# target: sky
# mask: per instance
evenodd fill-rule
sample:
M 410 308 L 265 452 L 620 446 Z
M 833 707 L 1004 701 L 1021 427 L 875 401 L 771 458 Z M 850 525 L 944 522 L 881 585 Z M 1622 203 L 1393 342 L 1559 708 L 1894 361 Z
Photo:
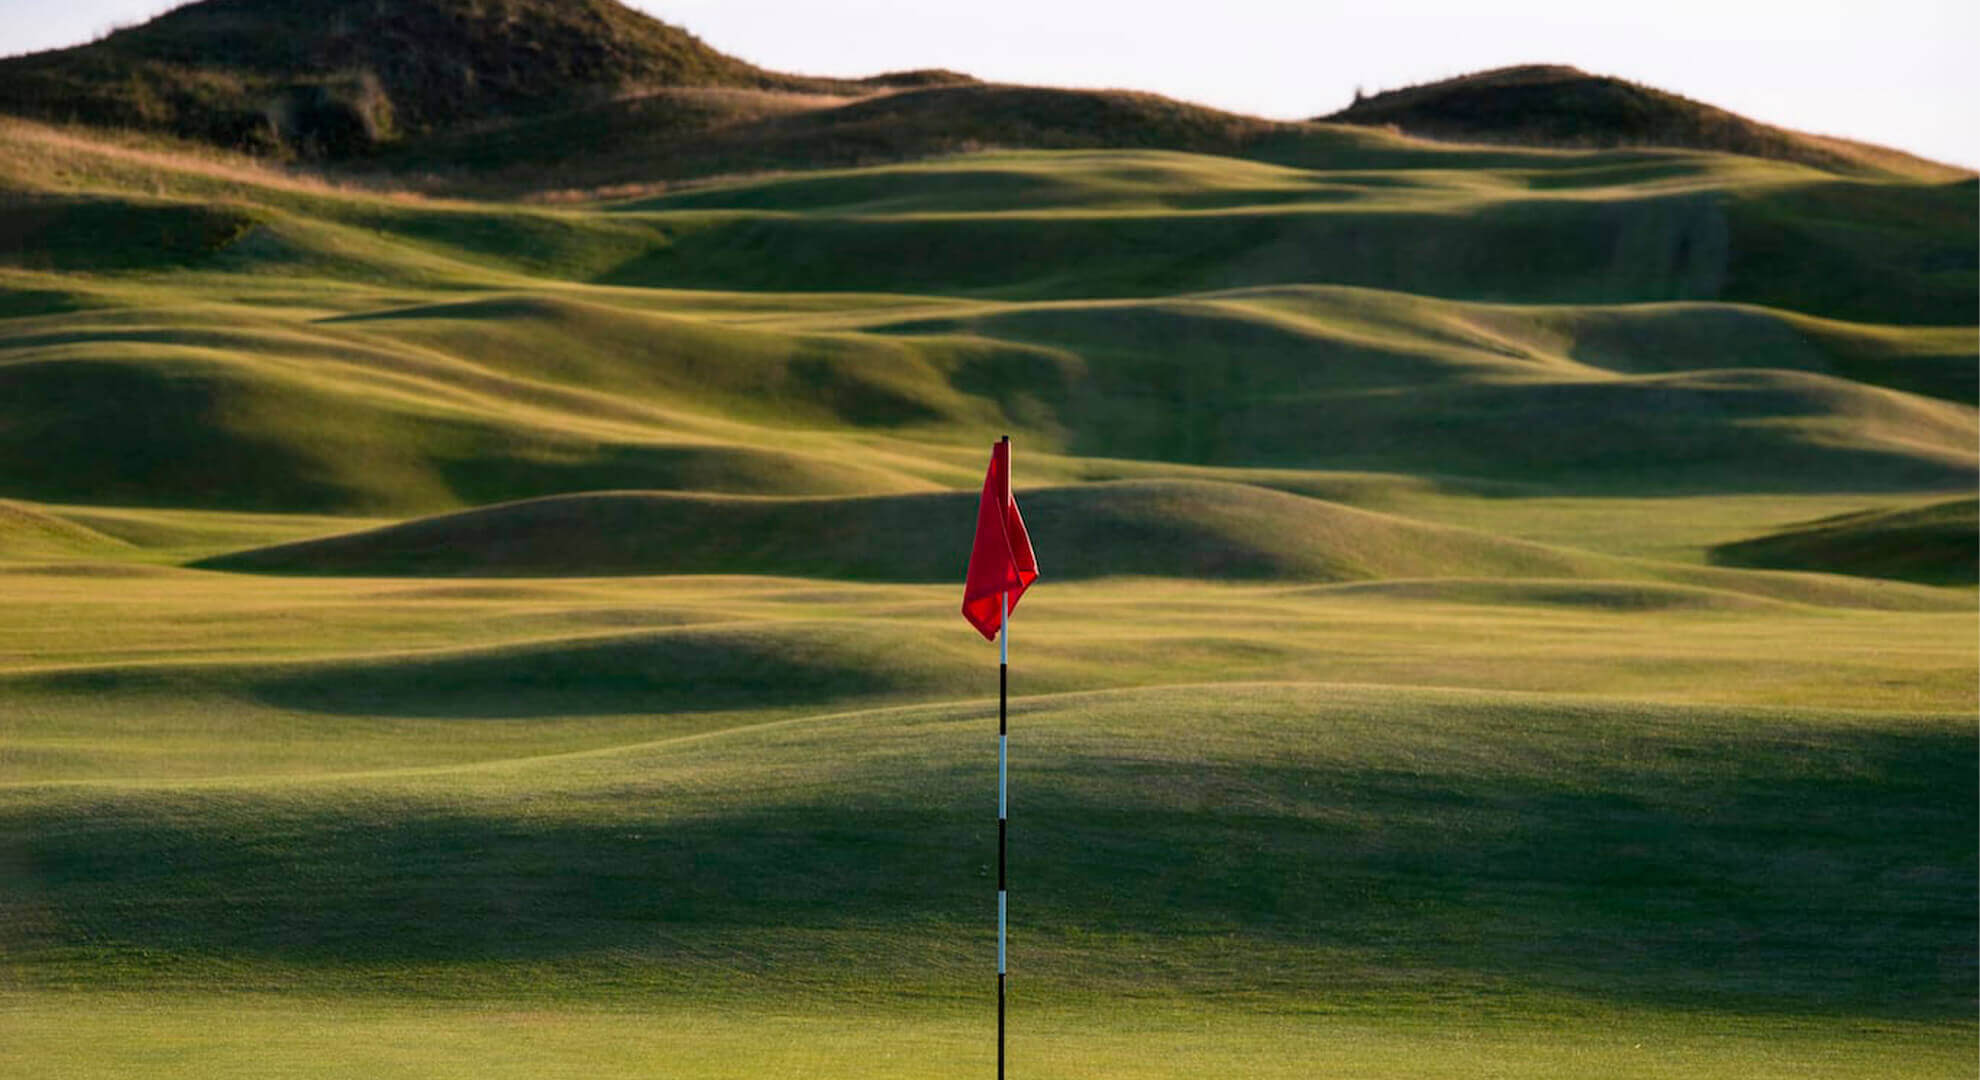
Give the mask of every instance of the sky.
M 1185 4 L 1162 0 L 1008 0 L 968 3 L 939 0 L 629 0 L 633 6 L 689 30 L 716 48 L 768 68 L 807 74 L 857 76 L 910 68 L 946 67 L 998 82 L 1145 90 L 1225 109 L 1281 119 L 1319 116 L 1346 106 L 1358 88 L 1368 93 L 1516 63 L 1562 63 L 1643 83 L 1788 128 L 1873 142 L 1968 167 L 1980 167 L 1980 4 L 1969 0 L 1667 0 L 1629 5 L 1586 0 L 1359 0 L 1226 0 Z M 159 0 L 0 0 L 0 55 L 79 43 L 177 5 Z

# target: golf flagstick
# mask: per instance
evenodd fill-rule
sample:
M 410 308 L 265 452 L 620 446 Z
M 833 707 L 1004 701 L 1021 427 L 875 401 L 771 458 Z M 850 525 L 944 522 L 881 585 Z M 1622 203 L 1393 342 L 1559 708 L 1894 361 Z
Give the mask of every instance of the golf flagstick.
M 1005 1063 L 1007 882 L 1006 877 L 1007 847 L 1007 748 L 1008 744 L 1007 705 L 1009 647 L 1009 593 L 1001 593 L 999 708 L 998 785 L 998 937 L 997 952 L 998 992 L 997 1073 L 999 1080 L 1004 1080 Z
M 1008 644 L 1010 615 L 1038 573 L 1028 534 L 1010 490 L 1010 441 L 1007 435 L 994 446 L 984 484 L 965 587 L 962 614 L 987 640 L 996 640 L 999 645 L 997 927 L 997 1076 L 1002 1080 L 1005 1070 L 1007 961 L 1008 727 Z

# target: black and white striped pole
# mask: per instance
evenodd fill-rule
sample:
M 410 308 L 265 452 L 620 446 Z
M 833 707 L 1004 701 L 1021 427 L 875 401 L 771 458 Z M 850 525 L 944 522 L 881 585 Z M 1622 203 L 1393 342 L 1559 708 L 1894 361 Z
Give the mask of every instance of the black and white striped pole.
M 997 1078 L 1003 1080 L 1005 1073 L 1005 1037 L 1007 962 L 1006 938 L 1007 916 L 1007 761 L 1008 735 L 1007 718 L 1009 593 L 1001 595 L 999 719 L 998 758 L 998 867 L 997 882 L 998 922 L 997 961 L 998 987 L 997 1018 Z
M 1010 489 L 1010 438 L 1006 436 L 993 446 L 979 506 L 961 613 L 983 638 L 999 644 L 997 922 L 997 1077 L 1002 1080 L 1005 1074 L 1008 895 L 1008 699 L 1009 617 L 1039 573 L 1031 541 Z

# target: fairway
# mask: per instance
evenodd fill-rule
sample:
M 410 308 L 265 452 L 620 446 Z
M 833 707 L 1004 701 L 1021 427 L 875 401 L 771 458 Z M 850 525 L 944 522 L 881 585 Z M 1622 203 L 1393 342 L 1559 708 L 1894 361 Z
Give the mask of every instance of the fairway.
M 713 80 L 379 149 L 363 168 L 313 170 L 151 136 L 0 120 L 0 1074 L 43 1077 L 912 1077 L 986 1075 L 995 1062 L 997 655 L 957 614 L 988 443 L 1011 435 L 1017 495 L 1044 573 L 1010 626 L 1011 1075 L 1042 1078 L 1365 1077 L 1953 1078 L 1974 1076 L 1980 659 L 1974 496 L 1980 457 L 1975 180 L 1865 146 L 1753 158 L 1705 149 L 1543 149 L 1430 142 L 1379 128 L 1256 121 L 1142 95 L 790 78 L 652 37 Z M 1146 138 L 1094 144 L 1132 119 Z
M 982 994 L 994 712 L 975 647 L 937 637 L 952 618 L 950 588 L 761 578 L 249 579 L 142 569 L 148 605 L 104 595 L 103 579 L 44 564 L 9 575 L 24 604 L 9 620 L 12 716 L 0 804 L 10 858 L 34 870 L 10 901 L 10 1054 L 74 1075 L 464 1075 L 474 1069 L 697 1075 L 925 1075 L 981 1067 L 986 1055 Z M 1014 1061 L 1046 1076 L 1304 1075 L 1328 1062 L 1361 1075 L 1474 1075 L 1482 1054 L 1501 1075 L 1911 1075 L 1956 1076 L 1968 1042 L 1973 812 L 1970 613 L 1836 608 L 1678 586 L 1446 580 L 1367 587 L 1196 584 L 1117 579 L 1039 591 L 1027 604 L 1013 713 Z

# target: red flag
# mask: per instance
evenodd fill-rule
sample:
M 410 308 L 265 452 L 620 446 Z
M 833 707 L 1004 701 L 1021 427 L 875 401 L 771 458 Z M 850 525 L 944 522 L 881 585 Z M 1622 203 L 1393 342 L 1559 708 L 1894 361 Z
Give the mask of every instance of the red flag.
M 1008 438 L 995 443 L 980 502 L 978 519 L 966 581 L 961 613 L 987 639 L 994 641 L 1001 627 L 1001 594 L 1009 595 L 1009 610 L 1015 610 L 1022 595 L 1039 574 L 1027 531 L 1010 490 L 1010 444 Z

